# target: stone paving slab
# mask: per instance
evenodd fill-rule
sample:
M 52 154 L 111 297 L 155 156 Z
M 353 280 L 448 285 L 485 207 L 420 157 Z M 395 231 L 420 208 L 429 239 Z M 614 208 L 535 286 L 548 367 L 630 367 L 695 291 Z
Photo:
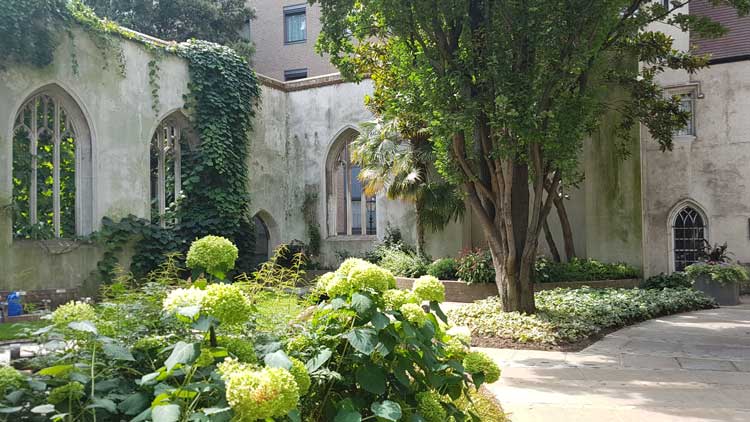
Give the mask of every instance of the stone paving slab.
M 487 388 L 494 393 L 514 422 L 611 422 L 750 422 L 750 297 L 743 297 L 743 305 L 676 315 L 649 321 L 614 332 L 579 353 L 493 349 L 484 349 L 503 369 L 501 380 Z

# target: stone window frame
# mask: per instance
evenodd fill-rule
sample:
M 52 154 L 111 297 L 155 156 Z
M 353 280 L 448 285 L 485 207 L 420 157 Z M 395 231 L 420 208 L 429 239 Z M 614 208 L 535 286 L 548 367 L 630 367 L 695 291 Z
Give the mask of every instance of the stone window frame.
M 192 151 L 198 148 L 199 141 L 191 127 L 188 119 L 179 109 L 169 113 L 163 118 L 159 122 L 151 137 L 149 148 L 158 150 L 156 169 L 157 176 L 156 185 L 156 192 L 153 192 L 153 183 L 149 183 L 149 201 L 156 201 L 156 209 L 159 216 L 159 224 L 165 228 L 170 222 L 165 218 L 167 210 L 170 204 L 167 204 L 167 158 L 171 151 L 174 176 L 174 199 L 178 202 L 182 189 L 182 149 L 185 145 Z M 149 172 L 154 171 L 153 166 L 149 164 Z M 158 148 L 158 143 L 162 143 L 162 148 Z
M 670 96 L 677 95 L 683 96 L 688 94 L 691 98 L 691 116 L 689 125 L 690 131 L 686 133 L 679 131 L 673 134 L 673 140 L 679 141 L 690 142 L 696 139 L 698 131 L 697 124 L 697 110 L 698 100 L 703 98 L 699 83 L 686 83 L 688 84 L 673 85 L 664 87 L 665 92 Z
M 345 189 L 346 218 L 345 233 L 338 230 L 339 226 L 337 219 L 340 199 L 335 190 L 334 176 L 336 168 L 343 164 L 345 168 L 344 172 L 345 176 L 351 174 L 351 164 L 341 160 L 341 154 L 345 152 L 345 148 L 360 134 L 354 127 L 348 126 L 340 131 L 331 145 L 327 154 L 325 170 L 325 183 L 326 193 L 325 197 L 326 221 L 326 233 L 328 238 L 359 240 L 372 240 L 377 239 L 378 232 L 377 213 L 377 196 L 367 197 L 362 193 L 364 200 L 360 199 L 361 215 L 360 213 L 361 222 L 360 233 L 355 233 L 352 224 L 352 202 L 350 189 Z M 372 225 L 368 225 L 368 207 L 372 207 Z
M 93 150 L 94 141 L 92 129 L 80 103 L 64 88 L 56 83 L 51 83 L 35 90 L 24 99 L 16 109 L 10 128 L 10 134 L 9 139 L 14 140 L 16 130 L 20 127 L 17 123 L 19 117 L 31 103 L 35 102 L 37 98 L 46 96 L 53 99 L 56 105 L 53 140 L 55 144 L 53 156 L 53 175 L 59 175 L 59 143 L 63 134 L 59 133 L 59 119 L 61 115 L 60 110 L 64 110 L 67 120 L 75 139 L 75 237 L 81 237 L 91 234 L 94 229 L 93 215 L 94 199 L 93 181 L 94 177 Z M 40 239 L 43 240 L 62 240 L 70 238 L 60 238 L 60 226 L 61 214 L 59 196 L 59 179 L 55 178 L 53 192 L 55 198 L 53 208 L 55 235 L 53 239 Z M 35 195 L 30 195 L 30 208 L 36 208 Z M 13 236 L 13 241 L 18 242 L 32 240 Z M 38 129 L 32 136 L 35 141 L 39 135 Z M 32 119 L 33 126 L 36 127 L 36 119 Z M 11 165 L 10 171 L 12 180 L 13 169 Z M 13 156 L 13 148 L 11 144 L 11 156 Z M 33 152 L 37 145 L 32 145 Z M 32 216 L 37 213 L 31 212 Z
M 676 203 L 671 209 L 668 215 L 667 222 L 669 262 L 669 273 L 672 273 L 676 271 L 675 242 L 675 235 L 674 228 L 677 218 L 682 211 L 689 207 L 696 211 L 703 221 L 703 236 L 706 241 L 710 241 L 710 221 L 707 210 L 696 201 L 692 199 L 683 199 Z

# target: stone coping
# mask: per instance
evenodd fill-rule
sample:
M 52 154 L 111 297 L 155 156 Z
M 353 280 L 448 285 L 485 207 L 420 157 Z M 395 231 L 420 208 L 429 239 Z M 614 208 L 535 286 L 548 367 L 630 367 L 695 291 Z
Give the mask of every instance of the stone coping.
M 498 295 L 497 286 L 493 283 L 486 283 L 469 285 L 462 281 L 446 280 L 441 280 L 446 289 L 446 301 L 468 303 Z M 620 280 L 608 280 L 577 282 L 543 283 L 535 283 L 534 286 L 535 291 L 550 290 L 557 288 L 579 288 L 585 286 L 596 288 L 632 288 L 636 287 L 641 283 L 640 279 L 624 279 Z M 404 289 L 410 289 L 415 278 L 397 277 L 397 287 Z

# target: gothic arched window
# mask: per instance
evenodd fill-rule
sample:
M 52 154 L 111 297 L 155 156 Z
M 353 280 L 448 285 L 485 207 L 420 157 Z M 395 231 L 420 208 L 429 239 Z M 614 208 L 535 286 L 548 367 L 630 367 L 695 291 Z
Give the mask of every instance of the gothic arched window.
M 706 232 L 706 223 L 702 214 L 695 208 L 690 206 L 686 206 L 677 213 L 673 223 L 674 255 L 675 271 L 682 271 L 688 266 L 698 261 L 701 252 L 705 242 Z
M 188 119 L 181 112 L 175 112 L 162 121 L 152 137 L 150 153 L 151 191 L 151 205 L 152 221 L 158 221 L 163 227 L 172 222 L 169 215 L 175 211 L 182 189 L 182 167 L 185 155 L 196 147 L 197 141 L 190 136 Z
M 350 130 L 340 136 L 330 153 L 326 171 L 327 180 L 329 235 L 345 236 L 350 235 L 377 235 L 376 212 L 376 198 L 365 194 L 361 183 L 358 177 L 361 169 L 358 165 L 351 163 L 350 144 L 356 135 L 356 131 Z
M 16 115 L 13 134 L 13 201 L 14 205 L 13 234 L 16 239 L 35 239 L 72 238 L 78 235 L 88 234 L 91 230 L 91 146 L 90 133 L 82 113 L 75 102 L 60 87 L 50 86 L 36 93 L 26 101 Z

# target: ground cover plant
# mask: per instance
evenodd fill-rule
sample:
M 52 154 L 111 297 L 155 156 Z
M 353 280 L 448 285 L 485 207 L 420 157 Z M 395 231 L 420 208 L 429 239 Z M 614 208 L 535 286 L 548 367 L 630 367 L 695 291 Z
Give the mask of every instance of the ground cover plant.
M 469 351 L 469 329 L 449 326 L 438 304 L 446 298 L 443 284 L 429 275 L 416 280 L 411 291 L 395 290 L 395 277 L 387 270 L 359 259 L 347 259 L 338 270 L 322 277 L 315 290 L 321 294 L 307 303 L 319 302 L 303 311 L 303 301 L 290 292 L 300 275 L 271 261 L 251 276 L 246 275 L 232 283 L 222 282 L 222 276 L 232 270 L 237 251 L 225 238 L 209 237 L 193 242 L 187 258 L 196 277 L 191 281 L 182 280 L 178 257 L 172 256 L 146 279 L 136 280 L 125 274 L 103 289 L 100 303 L 70 302 L 53 311 L 48 326 L 34 332 L 45 353 L 28 360 L 17 361 L 23 372 L 0 366 L 0 419 L 15 420 L 101 421 L 290 421 L 460 421 L 503 420 L 497 407 L 486 400 L 476 400 L 479 386 L 496 381 L 501 371 L 485 354 Z
M 482 300 L 449 312 L 452 323 L 468 326 L 474 335 L 480 337 L 505 339 L 511 342 L 556 345 L 579 342 L 607 330 L 617 328 L 659 316 L 714 307 L 714 301 L 702 293 L 687 288 L 654 290 L 642 289 L 595 289 L 586 287 L 578 289 L 555 289 L 536 293 L 538 312 L 532 315 L 515 312 L 503 312 L 497 297 Z
M 605 263 L 592 259 L 573 258 L 568 263 L 556 262 L 542 257 L 537 260 L 535 266 L 535 273 L 534 280 L 541 283 L 548 282 L 562 282 L 583 281 L 610 280 L 636 278 L 640 277 L 638 270 L 628 264 L 622 263 Z

